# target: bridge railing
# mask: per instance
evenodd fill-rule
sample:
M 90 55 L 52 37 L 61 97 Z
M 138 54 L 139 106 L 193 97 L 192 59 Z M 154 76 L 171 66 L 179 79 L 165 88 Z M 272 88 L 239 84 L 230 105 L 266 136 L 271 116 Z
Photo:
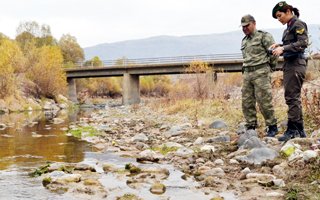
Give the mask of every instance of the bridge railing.
M 219 60 L 229 60 L 242 59 L 242 57 L 241 53 L 235 53 L 233 54 L 221 54 L 199 55 L 183 56 L 169 57 L 161 57 L 147 58 L 127 59 L 127 58 L 111 60 L 102 60 L 103 65 L 104 67 L 123 66 L 127 66 L 135 64 L 136 65 L 162 64 L 166 64 L 185 63 L 189 63 L 193 61 L 203 61 L 205 62 Z M 83 66 L 83 63 L 79 63 L 78 66 Z

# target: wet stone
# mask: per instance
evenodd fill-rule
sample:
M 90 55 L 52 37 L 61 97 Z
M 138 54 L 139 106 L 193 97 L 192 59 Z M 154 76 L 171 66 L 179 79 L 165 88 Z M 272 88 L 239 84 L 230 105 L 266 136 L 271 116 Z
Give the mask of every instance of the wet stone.
M 155 183 L 151 186 L 150 191 L 151 193 L 156 194 L 161 194 L 165 193 L 166 189 L 166 186 L 163 184 L 159 183 Z

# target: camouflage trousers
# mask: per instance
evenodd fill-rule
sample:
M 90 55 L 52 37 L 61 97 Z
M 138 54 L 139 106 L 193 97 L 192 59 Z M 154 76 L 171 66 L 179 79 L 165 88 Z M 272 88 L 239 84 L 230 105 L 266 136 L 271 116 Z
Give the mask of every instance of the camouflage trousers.
M 256 104 L 258 104 L 260 110 L 265 120 L 266 126 L 274 125 L 278 122 L 275 117 L 272 101 L 271 73 L 270 67 L 267 65 L 264 67 L 251 72 L 244 72 L 243 75 L 242 98 L 242 109 L 246 122 L 246 127 L 257 126 L 257 111 Z

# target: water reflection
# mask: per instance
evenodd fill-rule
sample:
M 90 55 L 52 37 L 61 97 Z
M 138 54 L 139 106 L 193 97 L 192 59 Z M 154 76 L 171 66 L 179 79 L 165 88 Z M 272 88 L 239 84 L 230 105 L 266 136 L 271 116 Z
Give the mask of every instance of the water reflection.
M 89 147 L 83 142 L 73 137 L 67 137 L 64 130 L 68 128 L 68 125 L 76 120 L 79 113 L 77 112 L 70 113 L 58 113 L 58 115 L 48 115 L 48 113 L 41 112 L 21 113 L 6 114 L 0 115 L 0 123 L 6 125 L 5 129 L 0 131 L 0 170 L 6 169 L 13 165 L 24 166 L 29 166 L 48 161 L 71 162 L 81 162 L 84 158 L 84 153 Z M 53 124 L 53 117 L 58 117 L 64 120 L 61 124 Z

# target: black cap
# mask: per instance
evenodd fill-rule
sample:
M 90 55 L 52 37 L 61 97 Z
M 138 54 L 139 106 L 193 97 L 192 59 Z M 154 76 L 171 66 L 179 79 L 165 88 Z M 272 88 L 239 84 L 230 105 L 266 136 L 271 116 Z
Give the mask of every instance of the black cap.
M 288 6 L 288 4 L 284 1 L 280 1 L 282 2 L 277 3 L 274 7 L 272 11 L 272 15 L 274 19 L 275 18 L 276 20 L 277 16 L 276 18 L 276 12 L 281 10 L 283 7 Z

